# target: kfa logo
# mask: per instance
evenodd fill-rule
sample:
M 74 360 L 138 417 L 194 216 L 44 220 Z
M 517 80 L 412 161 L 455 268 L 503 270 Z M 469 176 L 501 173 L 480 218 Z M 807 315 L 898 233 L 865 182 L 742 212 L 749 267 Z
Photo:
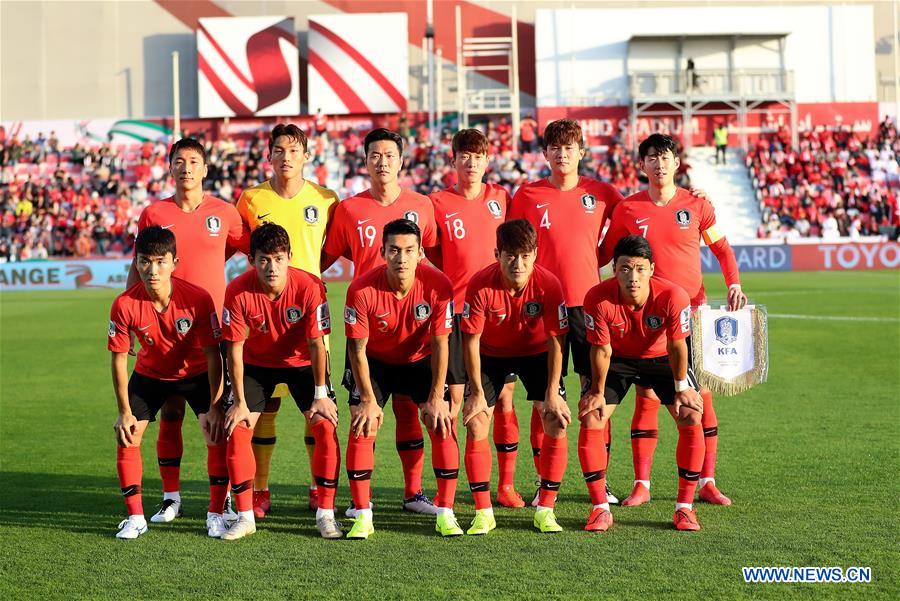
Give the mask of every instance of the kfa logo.
M 525 315 L 530 318 L 536 317 L 541 314 L 542 310 L 542 303 L 533 301 L 525 303 L 524 309 Z
M 286 309 L 286 318 L 289 324 L 294 324 L 300 321 L 303 315 L 301 310 L 294 306 L 292 306 Z
M 214 235 L 218 235 L 221 229 L 221 221 L 219 217 L 213 216 L 208 216 L 206 219 L 206 227 L 209 232 Z
M 319 215 L 318 208 L 314 206 L 308 206 L 303 209 L 304 218 L 307 223 L 313 224 L 318 221 Z
M 494 218 L 498 219 L 502 217 L 502 208 L 500 203 L 495 200 L 491 200 L 487 203 L 487 207 L 489 211 L 494 217 Z
M 690 224 L 691 220 L 691 215 L 689 211 L 685 209 L 683 209 L 676 212 L 675 217 L 677 224 L 683 228 L 686 228 Z
M 187 333 L 190 329 L 192 325 L 191 319 L 187 318 L 179 318 L 175 323 L 176 329 L 179 333 L 183 335 Z
M 588 194 L 584 194 L 581 198 L 581 202 L 583 206 L 586 211 L 591 212 L 595 209 L 597 204 L 595 196 Z
M 732 344 L 736 341 L 738 332 L 738 322 L 733 318 L 725 316 L 718 319 L 714 322 L 716 336 L 716 340 L 722 344 L 727 346 Z
M 419 321 L 423 321 L 428 318 L 431 313 L 431 306 L 427 303 L 422 303 L 415 306 L 414 311 L 414 318 Z
M 404 214 L 404 218 L 417 224 L 419 223 L 419 214 L 415 211 L 406 211 Z
M 664 320 L 660 317 L 655 315 L 650 315 L 645 318 L 645 322 L 648 327 L 653 330 L 658 329 L 662 326 Z

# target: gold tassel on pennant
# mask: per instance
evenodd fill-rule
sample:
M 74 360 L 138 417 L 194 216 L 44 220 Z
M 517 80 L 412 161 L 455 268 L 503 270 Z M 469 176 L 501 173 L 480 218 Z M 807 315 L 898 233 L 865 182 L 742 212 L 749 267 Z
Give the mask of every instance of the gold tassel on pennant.
M 752 331 L 748 333 L 742 332 L 742 336 L 752 336 L 752 364 L 749 369 L 738 374 L 728 373 L 734 370 L 718 361 L 717 357 L 705 357 L 705 347 L 714 340 L 719 340 L 714 324 L 725 317 L 736 317 L 739 312 L 729 312 L 722 310 L 715 310 L 705 304 L 693 313 L 692 320 L 692 358 L 695 374 L 702 385 L 719 395 L 733 396 L 766 381 L 768 373 L 768 346 L 767 311 L 764 305 L 749 305 L 740 311 L 749 312 L 749 321 Z M 736 355 L 735 346 L 746 347 L 746 342 L 742 345 L 735 345 L 728 341 L 729 348 L 718 351 L 728 350 L 727 356 Z M 708 317 L 705 330 L 704 327 L 704 316 Z M 714 321 L 709 313 L 714 313 L 717 317 Z

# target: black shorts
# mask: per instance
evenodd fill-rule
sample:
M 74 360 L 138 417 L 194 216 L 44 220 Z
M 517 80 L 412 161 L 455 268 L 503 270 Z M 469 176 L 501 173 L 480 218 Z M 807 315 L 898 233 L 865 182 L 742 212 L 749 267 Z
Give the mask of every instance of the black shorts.
M 546 352 L 535 355 L 512 357 L 501 357 L 481 356 L 481 376 L 484 393 L 489 407 L 493 407 L 505 383 L 510 382 L 509 378 L 517 376 L 521 379 L 526 391 L 526 399 L 532 401 L 542 401 L 545 397 L 548 381 L 547 367 L 548 363 L 548 356 Z M 559 384 L 559 394 L 565 398 L 566 394 L 564 383 L 561 377 Z
M 301 412 L 308 411 L 312 406 L 315 385 L 311 366 L 280 368 L 273 368 L 244 364 L 244 392 L 248 408 L 252 412 L 262 412 L 278 384 L 286 384 L 294 401 Z M 334 402 L 335 396 L 329 385 L 329 396 Z
M 461 327 L 462 314 L 457 313 L 453 317 L 453 327 L 449 337 L 449 356 L 446 384 L 453 385 L 465 384 L 468 380 L 464 357 L 464 342 Z
M 583 307 L 568 307 L 569 330 L 566 336 L 563 352 L 563 376 L 568 374 L 569 355 L 571 354 L 575 372 L 580 375 L 590 377 L 591 373 L 590 360 L 590 345 L 586 338 L 586 330 Z
M 427 402 L 432 384 L 431 356 L 427 356 L 413 363 L 397 365 L 385 363 L 371 357 L 367 357 L 372 388 L 379 406 L 383 408 L 389 398 L 393 395 L 401 395 L 409 397 L 417 404 Z M 361 402 L 359 392 L 349 367 L 345 372 L 343 383 L 344 387 L 350 392 L 349 405 L 357 405 Z
M 185 399 L 197 416 L 208 412 L 210 404 L 210 389 L 208 376 L 206 372 L 195 376 L 178 380 L 160 380 L 133 372 L 128 384 L 129 405 L 132 413 L 140 421 L 155 421 L 158 412 L 167 399 L 178 396 Z
M 612 358 L 607 376 L 604 394 L 607 404 L 618 405 L 625 396 L 632 384 L 650 388 L 655 392 L 663 405 L 673 405 L 675 396 L 674 377 L 669 362 L 668 355 L 656 358 L 638 359 Z M 687 378 L 689 385 L 699 392 L 700 387 L 692 369 L 688 368 Z

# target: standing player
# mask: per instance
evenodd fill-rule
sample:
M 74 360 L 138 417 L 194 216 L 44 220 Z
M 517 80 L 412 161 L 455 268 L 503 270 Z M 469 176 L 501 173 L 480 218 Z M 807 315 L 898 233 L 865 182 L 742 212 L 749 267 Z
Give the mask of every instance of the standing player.
M 728 310 L 742 309 L 747 299 L 742 291 L 738 266 L 733 251 L 717 225 L 713 206 L 709 201 L 675 185 L 674 180 L 679 164 L 676 143 L 668 136 L 654 133 L 639 145 L 640 167 L 648 178 L 649 188 L 628 198 L 613 210 L 610 225 L 601 249 L 601 264 L 608 262 L 615 244 L 625 235 L 634 234 L 645 236 L 655 250 L 656 274 L 677 284 L 687 291 L 693 307 L 706 303 L 701 270 L 700 246 L 702 239 L 718 259 L 728 288 Z M 653 455 L 657 444 L 659 399 L 643 386 L 638 386 L 635 410 L 631 432 L 635 477 L 634 489 L 622 505 L 635 506 L 650 501 L 650 477 Z M 719 491 L 714 482 L 718 433 L 716 416 L 710 390 L 701 389 L 704 404 L 702 421 L 705 444 L 705 455 L 699 483 L 699 499 L 712 504 L 731 505 L 731 500 Z
M 465 355 L 470 387 L 463 418 L 468 430 L 464 463 L 477 510 L 468 534 L 486 534 L 496 526 L 490 502 L 489 489 L 491 457 L 486 440 L 495 403 L 508 375 L 516 374 L 524 384 L 527 399 L 533 401 L 543 421 L 539 501 L 533 524 L 542 532 L 558 532 L 562 530 L 555 518 L 553 508 L 566 466 L 568 450 L 566 428 L 571 419 L 562 378 L 562 350 L 568 327 L 567 309 L 560 282 L 548 269 L 535 265 L 537 250 L 537 235 L 532 225 L 523 218 L 501 224 L 496 231 L 496 262 L 473 276 L 467 289 L 462 324 L 464 335 Z
M 453 164 L 457 172 L 458 182 L 456 186 L 430 195 L 436 217 L 439 245 L 430 255 L 450 279 L 454 287 L 454 328 L 449 340 L 450 354 L 447 379 L 451 401 L 451 414 L 456 417 L 462 404 L 466 378 L 460 322 L 464 307 L 466 287 L 473 275 L 494 261 L 494 251 L 491 242 L 498 224 L 503 222 L 509 201 L 509 194 L 502 186 L 482 182 L 489 159 L 489 143 L 485 135 L 477 129 L 463 129 L 455 134 L 451 143 Z M 497 503 L 506 507 L 524 507 L 525 503 L 514 487 L 514 478 L 519 436 L 518 423 L 513 405 L 514 376 L 499 394 L 494 412 L 494 442 L 497 453 L 499 472 Z
M 207 291 L 212 297 L 217 313 L 221 316 L 225 290 L 225 261 L 236 249 L 246 253 L 247 242 L 238 213 L 230 203 L 203 193 L 203 181 L 208 171 L 205 148 L 195 138 L 184 138 L 173 144 L 169 154 L 170 173 L 175 183 L 175 195 L 150 205 L 142 211 L 138 224 L 139 233 L 150 226 L 159 226 L 172 232 L 178 239 L 179 257 L 176 273 L 178 277 Z M 172 397 L 162 406 L 157 444 L 158 463 L 163 485 L 163 501 L 158 512 L 150 518 L 154 522 L 170 522 L 181 514 L 180 479 L 180 464 L 183 452 L 182 425 L 185 409 L 184 398 Z M 140 280 L 136 259 L 130 268 L 126 287 L 130 288 Z
M 513 197 L 506 219 L 526 218 L 538 231 L 538 247 L 542 249 L 537 259 L 538 265 L 547 268 L 559 278 L 563 287 L 570 323 L 563 358 L 563 370 L 567 374 L 569 354 L 584 386 L 590 376 L 589 352 L 585 332 L 582 304 L 587 290 L 600 281 L 598 251 L 600 239 L 609 214 L 622 197 L 617 190 L 608 184 L 578 175 L 578 164 L 585 154 L 582 128 L 575 120 L 562 119 L 548 123 L 543 136 L 543 153 L 551 168 L 550 177 L 522 186 Z M 536 407 L 532 412 L 531 441 L 537 470 L 542 434 Z M 608 445 L 609 431 L 605 434 Z
M 274 173 L 271 179 L 243 192 L 237 204 L 239 214 L 251 232 L 264 223 L 276 223 L 287 231 L 291 244 L 291 265 L 321 278 L 319 267 L 323 241 L 336 206 L 339 201 L 336 193 L 303 178 L 303 169 L 309 159 L 308 140 L 304 132 L 294 124 L 278 124 L 271 130 L 268 143 L 269 159 Z M 276 396 L 268 400 L 254 431 L 253 448 L 256 464 L 253 499 L 254 512 L 257 518 L 263 518 L 271 507 L 269 484 L 270 465 L 276 439 L 275 421 L 280 407 L 280 398 L 288 391 L 282 383 L 272 392 Z M 315 438 L 308 422 L 304 437 L 312 474 Z M 316 510 L 316 484 L 309 486 L 309 507 Z M 326 335 L 325 344 L 328 352 L 328 340 Z
M 437 482 L 436 531 L 443 536 L 458 536 L 464 534 L 452 513 L 459 466 L 459 449 L 453 429 L 449 403 L 445 399 L 445 385 L 448 360 L 448 336 L 452 328 L 452 285 L 445 275 L 433 267 L 419 263 L 424 257 L 419 227 L 410 220 L 400 219 L 384 225 L 381 254 L 387 264 L 373 269 L 355 280 L 348 289 L 344 317 L 349 349 L 351 376 L 346 383 L 350 396 L 351 425 L 347 453 L 347 471 L 357 516 L 348 538 L 365 539 L 374 532 L 370 495 L 370 482 L 374 466 L 374 448 L 377 432 L 383 420 L 382 408 L 391 395 L 405 394 L 418 405 L 432 443 L 432 464 Z
M 326 370 L 326 351 L 323 338 L 330 330 L 330 320 L 324 287 L 318 277 L 290 266 L 290 238 L 283 227 L 273 224 L 265 224 L 254 230 L 250 240 L 250 258 L 254 269 L 244 273 L 229 284 L 226 294 L 223 337 L 228 341 L 229 368 L 233 379 L 233 404 L 227 411 L 225 425 L 228 435 L 228 469 L 239 517 L 221 538 L 234 540 L 256 532 L 251 489 L 255 468 L 251 442 L 260 415 L 278 383 L 286 383 L 295 402 L 310 425 L 315 439 L 312 473 L 318 485 L 316 525 L 323 538 L 340 538 L 342 534 L 334 515 L 334 502 L 339 470 L 339 447 L 335 430 L 338 420 L 336 405 L 328 384 Z
M 112 379 L 119 412 L 114 428 L 117 439 L 117 471 L 129 518 L 119 524 L 118 539 L 133 539 L 147 531 L 141 495 L 142 465 L 140 446 L 144 432 L 164 404 L 173 399 L 188 403 L 198 417 L 208 449 L 208 469 L 210 485 L 210 501 L 207 516 L 208 535 L 218 537 L 225 531 L 225 523 L 222 515 L 227 489 L 227 476 L 225 446 L 222 436 L 223 414 L 221 404 L 222 382 L 222 362 L 217 339 L 220 333 L 216 308 L 208 292 L 181 279 L 172 277 L 178 263 L 175 238 L 172 232 L 159 226 L 149 226 L 140 232 L 136 241 L 136 267 L 140 280 L 115 299 L 110 313 L 108 349 L 112 352 Z M 137 336 L 142 345 L 130 380 L 127 371 L 130 335 Z
M 580 429 L 578 450 L 582 469 L 593 507 L 585 527 L 586 531 L 606 531 L 613 523 L 605 492 L 605 467 L 607 463 L 603 441 L 603 429 L 616 406 L 623 400 L 631 385 L 639 383 L 657 394 L 676 421 L 678 432 L 676 459 L 679 474 L 677 498 L 673 520 L 677 530 L 700 530 L 692 505 L 703 456 L 703 435 L 700 423 L 703 404 L 697 391 L 699 387 L 689 369 L 687 339 L 690 329 L 689 297 L 683 289 L 669 281 L 654 277 L 654 263 L 650 245 L 644 237 L 632 235 L 621 239 L 614 248 L 615 277 L 595 286 L 588 292 L 584 302 L 585 319 L 591 350 L 592 382 L 579 404 Z
M 354 262 L 354 279 L 361 277 L 370 270 L 385 263 L 378 246 L 385 224 L 397 219 L 407 219 L 417 224 L 422 234 L 423 246 L 429 250 L 437 244 L 437 237 L 433 206 L 427 197 L 401 188 L 397 180 L 402 165 L 403 141 L 400 135 L 380 127 L 368 133 L 363 141 L 367 167 L 372 187 L 356 196 L 344 200 L 338 205 L 322 252 L 321 269 L 325 270 L 342 255 Z M 422 492 L 422 474 L 424 463 L 424 441 L 416 404 L 397 394 L 392 403 L 397 422 L 396 431 L 396 447 L 401 459 L 405 481 L 403 509 L 417 513 L 432 514 L 436 512 L 435 506 Z M 350 364 L 346 362 L 344 375 L 345 385 L 350 373 Z M 347 514 L 354 515 L 352 507 Z

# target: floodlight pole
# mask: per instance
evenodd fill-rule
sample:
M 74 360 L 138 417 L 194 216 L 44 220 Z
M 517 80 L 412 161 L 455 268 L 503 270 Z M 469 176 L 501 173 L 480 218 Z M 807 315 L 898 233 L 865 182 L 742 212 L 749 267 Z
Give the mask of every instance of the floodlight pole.
M 172 67 L 173 89 L 173 108 L 174 124 L 172 133 L 173 139 L 173 143 L 180 138 L 180 96 L 179 73 L 179 53 L 175 50 L 172 54 Z
M 427 0 L 426 23 L 425 37 L 426 39 L 426 51 L 428 91 L 427 97 L 428 107 L 428 114 L 429 134 L 432 142 L 436 141 L 435 132 L 435 91 L 434 72 L 435 68 L 434 49 L 433 0 Z

